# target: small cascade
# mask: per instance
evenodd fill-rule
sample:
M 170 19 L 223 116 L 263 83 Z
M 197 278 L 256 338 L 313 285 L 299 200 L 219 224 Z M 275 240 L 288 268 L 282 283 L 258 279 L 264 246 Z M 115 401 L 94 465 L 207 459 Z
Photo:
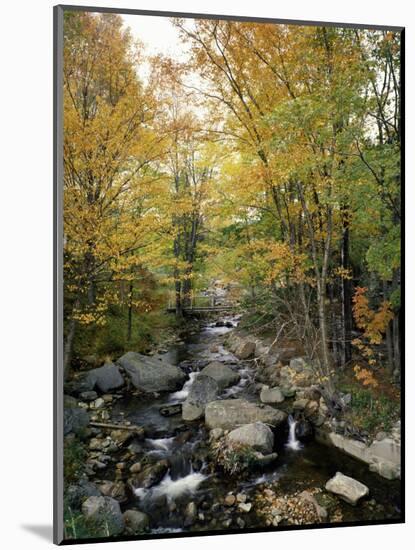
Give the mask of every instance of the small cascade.
M 157 439 L 147 438 L 146 441 L 152 448 L 153 449 L 159 451 L 164 451 L 168 452 L 171 448 L 175 438 L 173 437 L 169 437 L 171 438 L 161 438 Z
M 189 496 L 195 494 L 200 484 L 208 478 L 209 476 L 200 472 L 195 472 L 190 466 L 190 471 L 185 475 L 174 480 L 170 471 L 166 474 L 159 484 L 147 489 L 145 488 L 138 488 L 134 490 L 135 496 L 141 499 L 153 500 L 161 496 L 165 495 L 170 502 L 186 494 Z
M 184 401 L 187 397 L 189 393 L 191 387 L 196 377 L 198 376 L 199 372 L 195 371 L 197 372 L 192 372 L 189 374 L 189 378 L 185 383 L 181 390 L 178 391 L 170 394 L 169 399 L 171 401 Z
M 296 451 L 301 449 L 303 447 L 302 446 L 299 440 L 297 439 L 296 434 L 296 428 L 297 422 L 293 417 L 292 415 L 289 415 L 288 420 L 289 429 L 288 440 L 286 444 L 286 448 Z

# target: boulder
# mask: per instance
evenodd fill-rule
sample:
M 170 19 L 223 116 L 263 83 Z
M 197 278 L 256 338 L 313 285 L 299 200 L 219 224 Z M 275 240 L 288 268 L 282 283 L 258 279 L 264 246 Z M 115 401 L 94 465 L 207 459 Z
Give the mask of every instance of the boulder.
M 123 517 L 125 525 L 125 530 L 126 534 L 138 534 L 146 531 L 149 526 L 149 517 L 144 513 L 140 511 L 131 509 L 124 512 Z
M 81 480 L 76 484 L 70 485 L 65 492 L 65 500 L 68 506 L 69 506 L 74 510 L 80 510 L 84 500 L 91 496 L 100 496 L 101 494 L 97 487 L 92 483 L 86 480 Z
M 250 447 L 255 450 L 265 454 L 271 453 L 274 445 L 274 436 L 272 431 L 268 426 L 261 422 L 256 422 L 251 424 L 247 424 L 230 432 L 227 436 L 228 443 L 235 443 Z
M 118 366 L 112 363 L 107 363 L 101 367 L 92 370 L 87 373 L 86 377 L 86 381 L 89 382 L 92 388 L 96 387 L 102 392 L 106 392 L 110 390 L 116 389 L 120 387 L 124 384 L 124 380 L 120 373 Z
M 127 500 L 126 491 L 125 485 L 123 481 L 119 480 L 120 481 L 105 481 L 100 484 L 99 487 L 102 495 L 110 497 L 116 500 L 121 503 L 125 502 Z
M 294 401 L 293 405 L 293 409 L 296 411 L 304 411 L 306 408 L 309 402 L 307 399 L 298 399 Z
M 72 432 L 78 435 L 83 435 L 85 431 L 89 424 L 90 419 L 88 413 L 84 409 L 77 407 L 64 408 L 64 435 L 67 435 Z
M 161 460 L 154 464 L 150 465 L 145 468 L 140 472 L 132 477 L 129 481 L 129 485 L 134 489 L 139 488 L 143 488 L 147 489 L 161 481 L 161 480 L 167 472 L 169 465 L 168 460 Z
M 125 370 L 133 385 L 138 389 L 148 392 L 173 391 L 181 388 L 185 380 L 186 376 L 182 370 L 166 361 L 162 356 L 158 358 L 146 356 L 135 352 L 128 352 L 117 361 Z
M 278 387 L 269 388 L 268 386 L 264 385 L 261 390 L 260 394 L 260 398 L 261 402 L 271 404 L 275 404 L 282 403 L 285 398 L 280 388 Z
M 244 360 L 248 359 L 254 356 L 255 352 L 256 345 L 255 342 L 249 341 L 245 342 L 242 342 L 238 348 L 236 350 L 235 354 L 239 359 Z
M 217 382 L 213 377 L 200 374 L 195 380 L 192 385 L 187 398 L 182 406 L 182 418 L 187 421 L 191 421 L 203 417 L 206 404 L 216 399 L 219 391 L 219 387 Z
M 81 400 L 88 402 L 93 401 L 95 401 L 98 397 L 98 395 L 96 391 L 92 390 L 89 391 L 81 392 L 79 396 Z
M 229 386 L 236 384 L 240 379 L 240 375 L 229 367 L 224 364 L 217 361 L 213 361 L 206 366 L 201 372 L 199 376 L 202 375 L 209 376 L 214 379 L 217 383 L 220 391 Z
M 209 402 L 205 409 L 205 420 L 209 429 L 220 428 L 228 431 L 246 424 L 250 424 L 256 422 L 261 422 L 274 426 L 278 426 L 286 420 L 287 415 L 283 412 L 266 405 L 261 406 L 243 399 L 229 399 Z
M 124 520 L 121 512 L 119 503 L 114 499 L 110 497 L 98 496 L 92 496 L 83 502 L 82 507 L 82 511 L 84 516 L 95 523 L 96 528 L 101 536 L 112 536 L 120 534 L 124 528 Z
M 358 481 L 339 472 L 337 472 L 335 476 L 328 481 L 325 486 L 326 490 L 335 494 L 348 503 L 355 506 L 359 500 L 369 494 L 369 490 L 367 486 Z

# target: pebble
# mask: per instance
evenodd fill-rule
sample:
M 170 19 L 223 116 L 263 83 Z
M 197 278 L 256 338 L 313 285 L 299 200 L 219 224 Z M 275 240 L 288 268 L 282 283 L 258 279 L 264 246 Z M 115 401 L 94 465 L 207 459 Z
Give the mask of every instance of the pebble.
M 232 494 L 230 494 L 225 497 L 225 503 L 227 506 L 231 506 L 235 504 L 236 499 L 234 495 Z
M 247 496 L 246 495 L 242 493 L 238 493 L 236 496 L 236 500 L 240 503 L 242 503 L 246 502 L 247 498 Z
M 135 473 L 137 473 L 141 471 L 141 463 L 139 462 L 135 462 L 130 468 L 130 472 L 134 474 Z
M 238 506 L 239 510 L 243 511 L 244 512 L 248 512 L 250 511 L 252 507 L 252 503 L 240 503 Z

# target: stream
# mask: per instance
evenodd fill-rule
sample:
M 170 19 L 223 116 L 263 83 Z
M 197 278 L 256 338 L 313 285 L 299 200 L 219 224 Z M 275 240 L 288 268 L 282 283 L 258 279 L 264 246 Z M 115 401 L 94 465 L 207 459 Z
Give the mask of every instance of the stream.
M 188 422 L 182 421 L 181 414 L 162 416 L 159 411 L 162 405 L 184 402 L 200 370 L 211 361 L 218 360 L 237 370 L 241 376 L 239 383 L 223 391 L 219 398 L 241 397 L 248 400 L 259 401 L 258 393 L 253 378 L 254 373 L 247 362 L 240 361 L 223 347 L 223 338 L 232 328 L 211 323 L 194 333 L 187 334 L 182 343 L 169 350 L 170 360 L 184 370 L 188 377 L 182 389 L 173 393 L 149 400 L 133 396 L 124 397 L 115 404 L 112 413 L 114 420 L 126 420 L 146 428 L 147 437 L 143 440 L 134 440 L 131 445 L 139 460 L 143 458 L 152 461 L 168 459 L 170 468 L 159 483 L 147 489 L 136 489 L 133 497 L 123 505 L 124 509 L 135 507 L 147 513 L 151 519 L 151 533 L 155 534 L 186 531 L 222 530 L 240 528 L 263 528 L 266 524 L 258 504 L 243 513 L 236 507 L 230 508 L 224 505 L 225 497 L 231 492 L 235 495 L 242 493 L 247 502 L 254 502 L 260 492 L 270 487 L 277 487 L 279 491 L 288 494 L 298 491 L 320 488 L 338 471 L 360 481 L 370 488 L 370 497 L 355 507 L 340 501 L 335 504 L 340 510 L 342 522 L 365 521 L 400 518 L 400 482 L 388 481 L 369 471 L 367 466 L 335 450 L 314 442 L 300 444 L 296 441 L 292 423 L 276 435 L 275 449 L 278 453 L 278 460 L 261 472 L 257 471 L 242 479 L 234 478 L 213 471 L 208 462 L 209 432 L 202 421 Z M 187 521 L 189 503 L 193 503 L 193 521 Z M 237 327 L 238 319 L 230 317 L 222 319 Z

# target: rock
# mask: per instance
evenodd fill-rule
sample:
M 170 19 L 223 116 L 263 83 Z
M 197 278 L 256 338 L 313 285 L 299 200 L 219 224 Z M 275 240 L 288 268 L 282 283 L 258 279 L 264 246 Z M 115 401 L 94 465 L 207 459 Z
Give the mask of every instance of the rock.
M 89 449 L 92 450 L 102 450 L 104 446 L 104 442 L 105 440 L 98 438 L 91 438 L 89 442 Z
M 236 498 L 233 494 L 228 494 L 225 498 L 224 502 L 226 506 L 232 506 L 235 504 Z
M 185 516 L 184 521 L 184 526 L 188 526 L 192 525 L 195 521 L 197 516 L 197 508 L 196 503 L 192 501 L 187 504 L 187 505 L 185 509 L 184 516 Z
M 394 440 L 390 438 L 384 438 L 380 441 L 375 441 L 370 445 L 369 450 L 372 456 L 397 464 L 400 464 L 401 447 L 399 443 Z
M 132 430 L 123 430 L 119 429 L 121 430 L 112 430 L 110 433 L 111 439 L 115 441 L 115 442 L 120 448 L 124 445 L 134 437 L 141 436 L 143 432 L 139 431 L 136 432 Z
M 88 427 L 90 419 L 88 413 L 84 409 L 77 407 L 64 408 L 64 435 L 67 435 L 72 432 L 78 435 L 82 435 L 85 433 L 85 429 Z
M 112 536 L 120 534 L 124 528 L 124 520 L 121 512 L 119 503 L 114 499 L 110 497 L 98 496 L 90 496 L 82 505 L 82 511 L 84 516 L 95 523 L 100 536 Z
M 319 410 L 319 402 L 314 400 L 309 400 L 304 410 L 304 414 L 306 418 L 312 418 L 316 416 Z
M 186 377 L 185 373 L 175 366 L 167 362 L 163 357 L 159 358 L 145 356 L 141 354 L 133 352 L 128 352 L 116 361 L 124 368 L 132 383 L 138 389 L 148 392 L 173 391 L 182 387 Z
M 226 365 L 217 361 L 213 361 L 206 366 L 201 372 L 198 378 L 203 375 L 208 376 L 214 379 L 218 383 L 219 390 L 223 390 L 229 386 L 236 384 L 240 379 L 240 375 L 236 372 Z
M 369 466 L 370 471 L 374 472 L 385 478 L 390 480 L 399 479 L 401 474 L 400 469 L 400 465 L 397 465 L 389 461 L 385 460 L 381 460 L 377 459 L 376 461 L 372 462 Z
M 205 421 L 209 429 L 220 428 L 228 431 L 245 424 L 250 424 L 254 422 L 261 422 L 276 427 L 283 423 L 287 417 L 286 413 L 278 410 L 266 405 L 259 406 L 254 403 L 241 399 L 216 400 L 208 403 L 205 409 Z
M 296 391 L 294 388 L 290 387 L 283 387 L 282 386 L 281 391 L 285 398 L 291 398 L 295 396 L 296 395 Z
M 381 431 L 376 434 L 375 438 L 377 441 L 381 441 L 387 437 L 387 436 L 386 432 L 382 431 Z
M 293 402 L 293 409 L 298 411 L 302 411 L 306 409 L 307 406 L 309 401 L 306 399 L 299 399 Z
M 261 422 L 256 422 L 251 424 L 247 424 L 230 432 L 227 436 L 227 441 L 231 443 L 235 443 L 250 447 L 262 453 L 267 454 L 271 453 L 274 445 L 274 436 L 272 431 L 268 426 Z
M 246 513 L 250 511 L 252 507 L 252 503 L 241 503 L 238 505 L 238 509 Z
M 101 398 L 99 398 L 94 401 L 94 408 L 97 409 L 103 408 L 105 405 L 105 401 Z
M 242 503 L 246 502 L 247 498 L 246 494 L 242 493 L 238 493 L 236 496 L 236 499 L 238 503 Z
M 224 432 L 222 428 L 215 428 L 210 431 L 210 439 L 214 441 L 215 440 L 217 440 L 222 437 Z
M 65 494 L 65 500 L 68 506 L 69 506 L 74 510 L 80 510 L 84 500 L 91 496 L 100 496 L 101 494 L 97 487 L 92 483 L 86 480 L 80 480 L 79 483 L 71 485 L 66 489 Z
M 124 482 L 120 481 L 105 481 L 98 486 L 103 496 L 107 496 L 112 498 L 116 500 L 121 503 L 127 500 L 126 490 Z
M 280 388 L 278 387 L 270 388 L 267 386 L 263 386 L 260 393 L 260 398 L 261 402 L 271 404 L 275 404 L 282 403 L 285 398 Z
M 152 465 L 150 465 L 145 468 L 139 473 L 135 475 L 129 480 L 129 484 L 133 489 L 140 488 L 149 488 L 154 485 L 160 482 L 161 480 L 167 472 L 169 465 L 168 460 L 162 460 Z
M 118 366 L 112 363 L 107 363 L 101 367 L 91 370 L 87 373 L 86 377 L 86 381 L 92 385 L 92 388 L 96 387 L 102 392 L 106 392 L 110 390 L 116 389 L 120 387 L 124 384 L 124 380 L 120 373 Z
M 325 486 L 326 490 L 335 494 L 350 504 L 356 505 L 359 500 L 369 494 L 369 490 L 367 486 L 358 481 L 339 472 L 337 472 L 335 476 L 328 481 Z
M 81 400 L 86 401 L 88 402 L 93 401 L 98 398 L 98 395 L 96 391 L 92 390 L 89 391 L 81 392 L 79 396 Z
M 255 466 L 258 468 L 264 468 L 268 466 L 272 463 L 278 458 L 278 454 L 275 452 L 269 454 L 263 455 L 262 453 L 258 452 L 256 453 Z
M 245 527 L 245 522 L 242 518 L 238 517 L 236 520 L 237 525 L 242 529 Z
M 130 472 L 134 474 L 139 473 L 141 471 L 142 467 L 141 463 L 139 462 L 135 462 L 130 468 Z
M 162 416 L 168 417 L 173 416 L 182 412 L 182 405 L 181 403 L 177 403 L 175 404 L 170 404 L 164 405 L 159 408 L 159 411 Z
M 76 408 L 80 405 L 78 405 L 78 400 L 74 397 L 70 395 L 65 394 L 64 397 L 64 408 Z
M 219 386 L 217 382 L 213 377 L 200 374 L 194 381 L 191 387 L 187 398 L 182 406 L 182 418 L 187 421 L 191 421 L 203 417 L 206 404 L 216 399 L 219 391 Z
M 256 345 L 255 342 L 249 341 L 245 342 L 243 342 L 237 349 L 235 353 L 235 354 L 239 359 L 244 360 L 248 359 L 254 356 L 255 352 Z
M 401 450 L 400 441 L 386 437 L 379 441 L 374 441 L 369 447 L 368 451 L 371 461 L 370 470 L 377 473 L 383 477 L 390 480 L 400 478 L 401 470 L 400 462 Z
M 149 526 L 149 517 L 144 513 L 137 510 L 131 509 L 124 512 L 123 517 L 125 525 L 125 530 L 126 534 L 139 534 L 147 530 Z

